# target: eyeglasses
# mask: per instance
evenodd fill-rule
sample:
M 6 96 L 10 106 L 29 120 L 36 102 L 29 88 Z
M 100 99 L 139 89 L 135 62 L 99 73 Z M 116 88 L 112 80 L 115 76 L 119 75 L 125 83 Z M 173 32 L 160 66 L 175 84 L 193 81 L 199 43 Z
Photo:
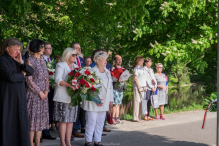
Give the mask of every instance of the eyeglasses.
M 77 57 L 77 54 L 72 54 L 72 57 Z
M 44 46 L 40 46 L 40 48 L 44 48 Z
M 159 68 L 164 68 L 162 67 L 156 67 Z
M 144 60 L 141 60 L 141 62 L 144 62 Z
M 99 55 L 103 55 L 105 53 L 101 52 L 100 51 Z

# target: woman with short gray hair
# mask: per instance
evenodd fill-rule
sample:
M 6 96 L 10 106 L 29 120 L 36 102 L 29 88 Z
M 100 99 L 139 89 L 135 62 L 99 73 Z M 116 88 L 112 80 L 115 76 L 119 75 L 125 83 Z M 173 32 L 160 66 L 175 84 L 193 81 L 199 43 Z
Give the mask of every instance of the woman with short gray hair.
M 113 87 L 112 83 L 111 74 L 109 70 L 104 67 L 106 67 L 108 55 L 103 53 L 102 51 L 100 52 L 96 52 L 94 56 L 94 60 L 96 64 L 90 71 L 92 71 L 96 73 L 99 78 L 101 78 L 102 82 L 102 86 L 99 93 L 99 96 L 101 100 L 101 104 L 97 104 L 92 101 L 83 100 L 82 104 L 82 108 L 86 111 L 86 126 L 85 135 L 86 141 L 85 146 L 91 146 L 92 144 L 92 139 L 94 134 L 94 146 L 102 146 L 101 142 L 101 138 L 106 114 L 106 111 L 109 111 L 109 107 L 111 107 L 113 103 Z

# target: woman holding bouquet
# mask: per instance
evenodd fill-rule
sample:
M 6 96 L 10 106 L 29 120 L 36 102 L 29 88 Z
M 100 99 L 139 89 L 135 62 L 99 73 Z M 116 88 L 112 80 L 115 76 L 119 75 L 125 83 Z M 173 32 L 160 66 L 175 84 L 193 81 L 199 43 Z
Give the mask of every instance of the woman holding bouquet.
M 56 71 L 55 78 L 56 86 L 53 99 L 54 103 L 54 120 L 58 122 L 59 122 L 59 124 L 58 129 L 61 142 L 61 146 L 71 146 L 70 142 L 73 124 L 76 120 L 78 107 L 76 105 L 74 108 L 71 104 L 71 98 L 68 93 L 67 91 L 67 87 L 74 89 L 72 90 L 76 90 L 76 87 L 67 82 L 69 72 L 74 71 L 77 66 L 78 65 L 74 64 L 75 60 L 77 56 L 77 52 L 75 49 L 71 48 L 66 48 L 63 53 L 61 58 L 61 62 L 56 65 Z
M 146 98 L 146 94 L 147 90 L 146 83 L 147 78 L 146 73 L 143 66 L 144 61 L 142 56 L 137 56 L 135 60 L 134 67 L 133 76 L 134 74 L 133 83 L 133 89 L 134 99 L 133 116 L 133 120 L 137 122 L 141 122 L 141 101 Z
M 121 103 L 122 105 L 123 93 L 124 89 L 125 91 L 126 86 L 126 82 L 121 82 L 121 87 L 118 87 L 114 85 L 118 82 L 113 82 L 113 91 L 114 97 L 113 108 L 112 117 L 113 115 L 113 120 L 114 124 L 122 124 L 122 123 L 119 118 L 119 113 Z M 121 68 L 122 61 L 122 57 L 120 55 L 116 55 L 114 58 L 114 64 L 115 64 L 112 68 L 112 72 L 115 69 L 120 68 L 124 70 L 125 70 L 122 66 Z
M 158 95 L 158 99 L 160 108 L 160 119 L 164 120 L 166 119 L 163 116 L 164 109 L 164 105 L 167 104 L 167 99 L 168 101 L 167 97 L 168 91 L 168 82 L 167 77 L 163 72 L 162 74 L 163 66 L 161 63 L 157 63 L 156 66 L 157 74 L 156 72 L 155 77 L 157 81 L 157 87 L 158 87 L 155 93 L 156 94 Z M 155 109 L 156 119 L 159 119 L 158 116 L 158 109 L 159 108 Z
M 101 88 L 99 94 L 99 96 L 101 100 L 101 104 L 96 104 L 95 102 L 91 101 L 83 100 L 82 104 L 82 108 L 86 111 L 87 115 L 86 120 L 85 137 L 86 141 L 85 146 L 89 146 L 92 145 L 92 139 L 94 134 L 94 146 L 102 146 L 101 142 L 101 138 L 103 129 L 104 122 L 106 114 L 106 111 L 109 111 L 109 106 L 112 106 L 113 102 L 113 88 L 111 76 L 110 72 L 106 67 L 108 55 L 103 53 L 102 51 L 100 52 L 96 52 L 94 56 L 94 60 L 96 65 L 89 71 L 92 71 L 96 73 L 99 78 L 101 78 L 102 87 Z

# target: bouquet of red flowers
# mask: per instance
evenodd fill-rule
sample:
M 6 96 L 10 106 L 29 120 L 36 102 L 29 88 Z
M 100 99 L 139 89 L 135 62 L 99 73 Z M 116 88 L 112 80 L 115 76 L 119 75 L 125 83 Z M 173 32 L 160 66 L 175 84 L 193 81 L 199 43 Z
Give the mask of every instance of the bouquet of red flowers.
M 55 80 L 55 68 L 54 67 L 56 62 L 54 61 L 56 60 L 52 60 L 51 63 L 47 63 L 46 65 L 48 70 L 49 76 L 49 82 L 50 86 L 54 89 L 55 87 L 55 83 L 56 85 Z
M 83 67 L 85 68 L 75 69 L 77 71 L 73 71 L 68 74 L 69 76 L 67 82 L 71 84 L 76 86 L 77 89 L 75 91 L 68 87 L 67 89 L 68 91 L 69 96 L 71 96 L 71 103 L 73 106 L 77 106 L 82 100 L 86 100 L 96 102 L 94 103 L 100 104 L 101 102 L 99 95 L 99 88 L 102 86 L 100 85 L 102 82 L 93 71 L 90 71 L 91 67 Z
M 114 69 L 111 73 L 112 79 L 115 83 L 116 81 L 115 87 L 121 88 L 120 87 L 122 86 L 122 82 L 124 82 L 128 80 L 131 75 L 128 70 L 124 69 L 126 68 L 120 67 L 122 68 L 118 68 Z

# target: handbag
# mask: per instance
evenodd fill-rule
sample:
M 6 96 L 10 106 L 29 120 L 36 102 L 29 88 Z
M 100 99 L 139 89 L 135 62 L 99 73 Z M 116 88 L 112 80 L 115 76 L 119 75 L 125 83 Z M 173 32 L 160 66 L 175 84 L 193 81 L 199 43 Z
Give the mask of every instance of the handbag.
M 107 112 L 107 121 L 109 124 L 113 124 L 113 119 L 111 113 Z
M 151 104 L 153 109 L 155 109 L 159 107 L 159 104 L 158 95 L 153 95 L 155 94 L 151 95 Z
M 138 94 L 140 95 L 142 100 L 141 103 L 141 110 L 142 116 L 145 116 L 147 113 L 147 102 L 146 98 L 143 98 L 141 93 Z M 146 95 L 146 94 L 145 93 L 145 95 Z

